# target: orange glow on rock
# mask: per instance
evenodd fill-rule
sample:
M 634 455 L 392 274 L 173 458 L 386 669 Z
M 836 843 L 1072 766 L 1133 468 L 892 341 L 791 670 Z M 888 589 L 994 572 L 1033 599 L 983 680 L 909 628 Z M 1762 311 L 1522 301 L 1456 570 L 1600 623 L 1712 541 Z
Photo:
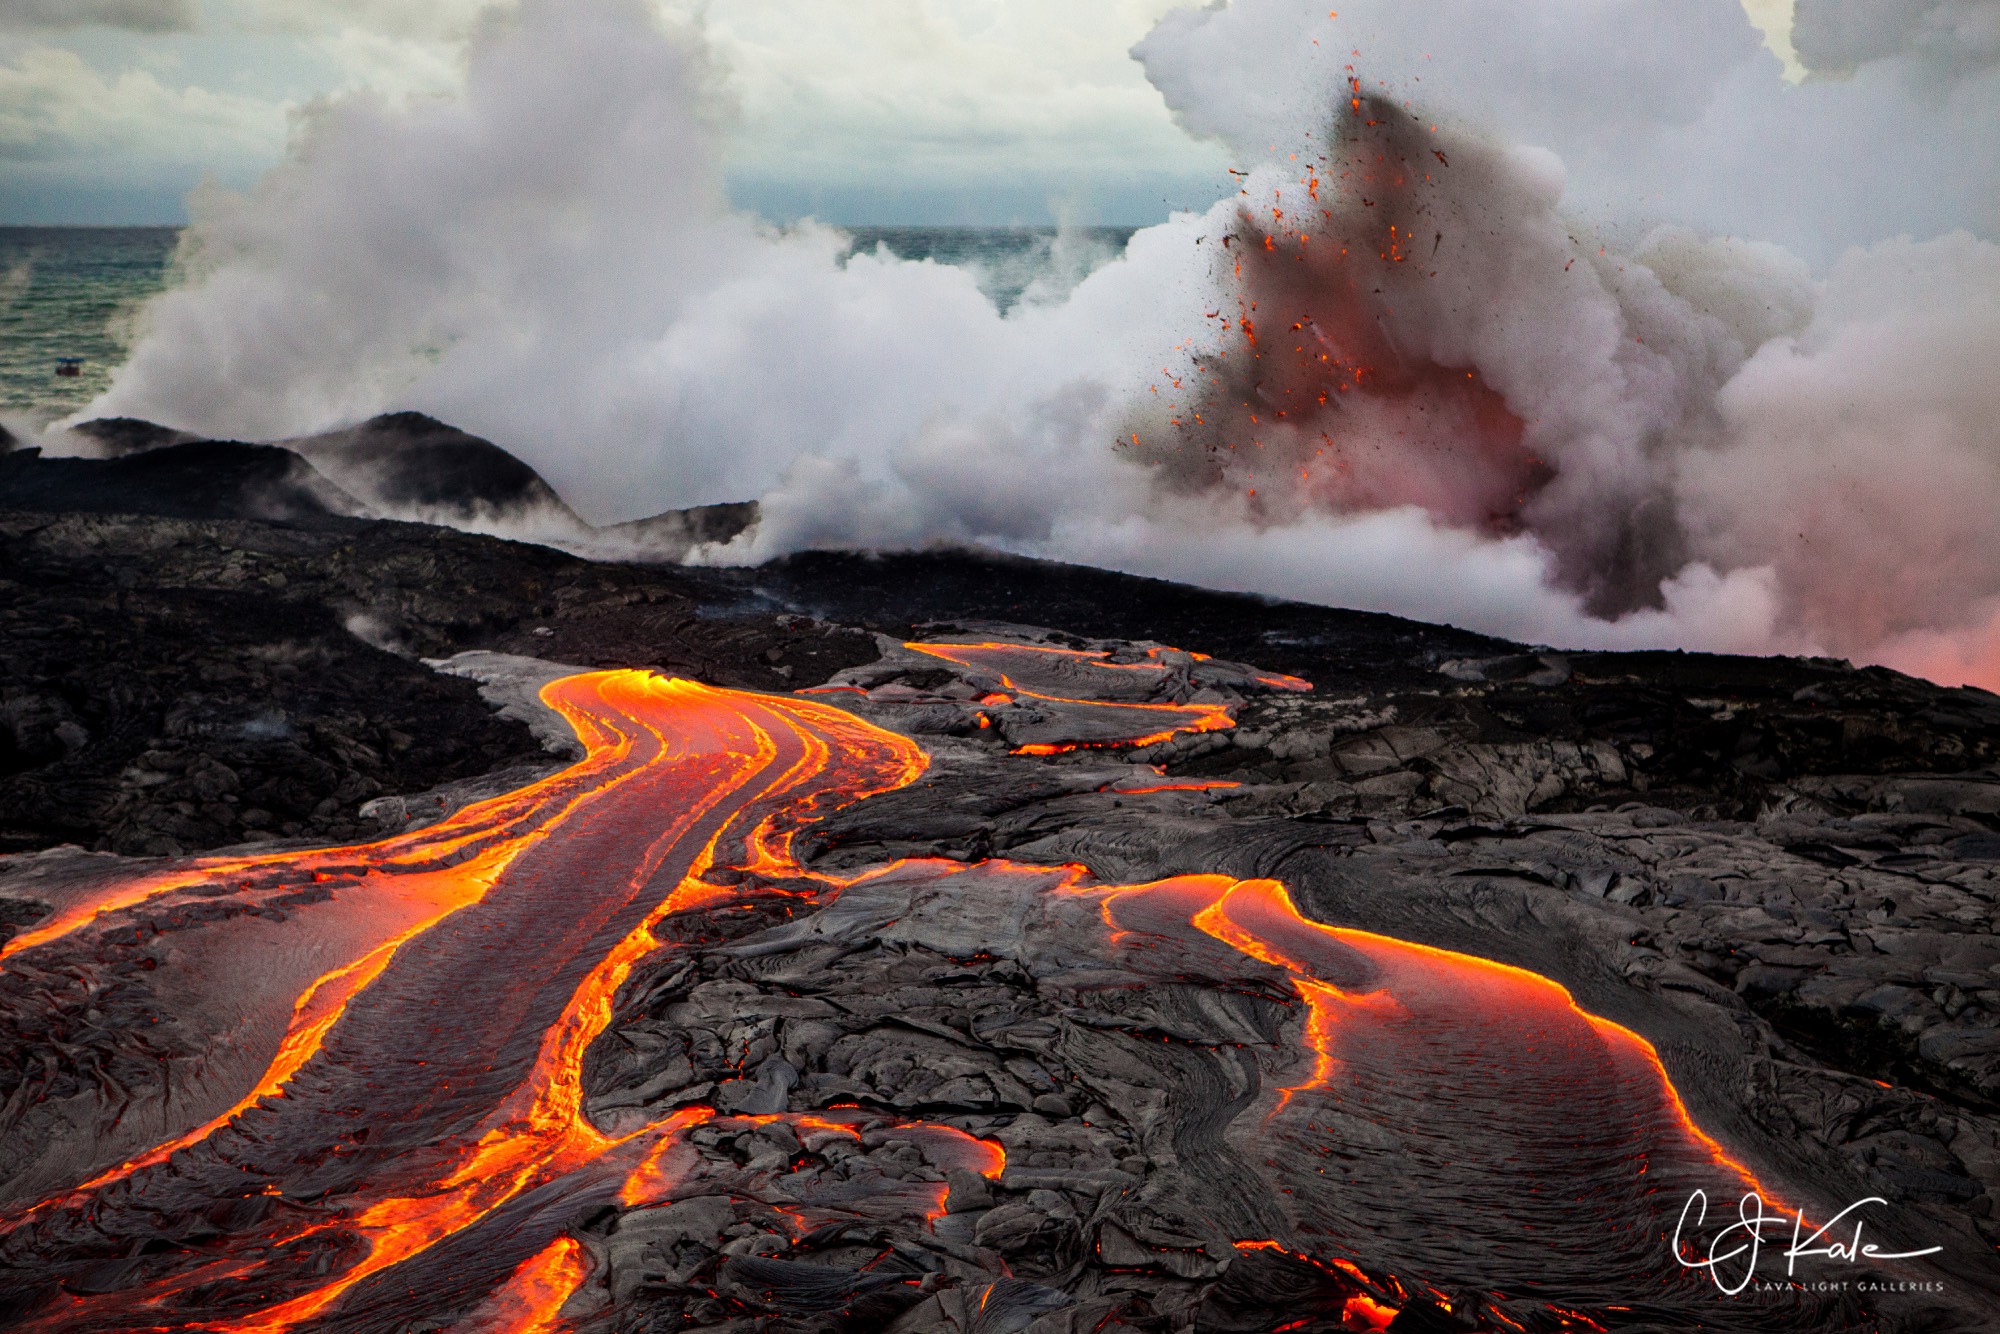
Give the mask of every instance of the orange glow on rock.
M 177 1150 L 204 1139 L 265 1098 L 276 1095 L 296 1071 L 319 1049 L 322 1038 L 340 1015 L 348 1000 L 372 981 L 387 964 L 397 948 L 420 929 L 415 927 L 356 962 L 319 978 L 297 1004 L 293 1020 L 276 1057 L 254 1089 L 222 1113 L 207 1122 L 81 1184 L 74 1192 L 38 1206 L 38 1210 L 71 1199 L 140 1170 L 165 1161 Z
M 1307 1039 L 1321 1061 L 1331 1060 L 1324 1048 L 1340 1038 L 1342 1015 L 1354 1021 L 1364 1014 L 1377 1025 L 1409 1012 L 1398 996 L 1400 978 L 1446 984 L 1451 1004 L 1540 1017 L 1545 1022 L 1574 1033 L 1579 1027 L 1595 1035 L 1605 1048 L 1644 1068 L 1682 1133 L 1705 1149 L 1712 1160 L 1770 1201 L 1776 1197 L 1692 1119 L 1652 1045 L 1627 1028 L 1583 1010 L 1564 987 L 1534 972 L 1494 961 L 1363 931 L 1321 925 L 1299 914 L 1283 884 L 1269 879 L 1235 882 L 1192 919 L 1196 927 L 1253 957 L 1292 973 L 1308 1003 Z M 1319 972 L 1341 969 L 1340 950 L 1350 951 L 1372 966 L 1378 986 L 1358 996 L 1316 979 Z M 1316 1079 L 1297 1088 L 1324 1086 Z
M 1399 1313 L 1398 1308 L 1382 1303 L 1364 1293 L 1355 1295 L 1347 1300 L 1342 1309 L 1343 1322 L 1349 1329 L 1366 1330 L 1387 1330 Z
M 1017 746 L 1013 754 L 1043 756 L 1114 747 L 1141 747 L 1165 742 L 1179 735 L 1218 731 L 1235 725 L 1229 709 L 1221 704 L 1144 702 L 1082 698 L 1025 688 L 1013 675 L 1039 659 L 1087 680 L 1092 673 L 1127 673 L 1126 678 L 1105 677 L 1109 694 L 1132 689 L 1131 674 L 1149 674 L 1165 685 L 1171 667 L 1165 656 L 1178 651 L 1160 648 L 1149 649 L 1143 662 L 1113 662 L 1106 651 L 991 642 L 958 644 L 911 642 L 903 647 L 997 677 L 1005 693 L 993 692 L 978 702 L 989 707 L 1023 698 L 1099 711 L 1129 713 L 1140 731 L 1111 740 L 1039 742 Z M 1309 692 L 1312 684 L 1295 677 L 1272 675 L 1254 678 L 1269 689 Z
M 24 1327 L 270 1334 L 344 1316 L 369 1280 L 448 1244 L 478 1247 L 503 1231 L 518 1248 L 495 1260 L 494 1285 L 474 1325 L 515 1334 L 555 1334 L 563 1306 L 589 1277 L 589 1255 L 554 1222 L 515 1236 L 521 1202 L 575 1188 L 638 1209 L 706 1189 L 696 1127 L 785 1123 L 810 1153 L 836 1140 L 871 1149 L 896 1139 L 913 1145 L 933 1173 L 965 1168 L 1005 1185 L 1006 1148 L 957 1128 L 850 1106 L 749 1116 L 688 1105 L 637 1127 L 600 1128 L 584 1114 L 583 1063 L 637 964 L 665 946 L 656 930 L 670 915 L 732 902 L 749 879 L 804 898 L 890 876 L 1001 881 L 1027 896 L 1061 897 L 1092 934 L 1091 899 L 1109 951 L 1165 961 L 1160 975 L 1216 977 L 1267 1004 L 1297 1002 L 1279 1069 L 1296 1041 L 1302 1078 L 1262 1083 L 1263 1133 L 1299 1135 L 1317 1109 L 1341 1106 L 1382 1069 L 1415 1083 L 1456 1062 L 1473 1061 L 1499 1081 L 1513 1077 L 1522 1052 L 1589 1068 L 1634 1093 L 1657 1131 L 1771 1200 L 1771 1192 L 1692 1119 L 1652 1045 L 1628 1029 L 1582 1009 L 1563 986 L 1520 967 L 1306 919 L 1281 882 L 1192 874 L 1135 885 L 1095 885 L 1084 866 L 903 861 L 842 881 L 808 871 L 792 852 L 795 835 L 829 810 L 915 782 L 929 762 L 917 744 L 811 698 L 759 696 L 631 671 L 573 675 L 542 691 L 584 739 L 587 758 L 560 774 L 415 833 L 367 846 L 218 860 L 110 888 L 23 947 L 30 950 L 216 875 L 279 884 L 317 876 L 338 888 L 320 911 L 354 915 L 378 929 L 299 996 L 277 1055 L 230 1110 L 34 1207 L 99 1227 L 98 1212 L 140 1197 L 150 1181 L 186 1178 L 212 1150 L 226 1172 L 251 1173 L 216 1146 L 226 1126 L 280 1137 L 325 1134 L 307 1100 L 341 1078 L 358 1102 L 395 1075 L 421 1083 L 419 1113 L 461 1081 L 498 1071 L 490 1095 L 357 1182 L 274 1215 L 250 1248 L 198 1257 L 148 1285 L 74 1299 Z M 1322 1270 L 1338 1293 L 1343 1327 L 1379 1331 L 1395 1318 L 1406 1294 L 1395 1277 L 1370 1275 L 1323 1240 L 1317 1256 L 1269 1239 L 1246 1239 L 1237 1251 L 1274 1250 Z M 1100 654 L 1010 645 L 915 645 L 911 648 L 993 672 L 999 650 L 1067 655 L 1072 671 L 1164 675 L 1161 662 L 1110 663 Z M 497 952 L 455 979 L 493 990 L 426 992 L 419 955 L 455 930 L 455 948 Z M 947 1186 L 920 1179 L 888 1187 L 906 1217 L 942 1216 Z M 1217 705 L 1140 702 L 1116 707 L 1176 714 L 1172 736 L 1229 715 Z M 315 1271 L 283 1260 L 312 1238 L 346 1243 Z M 827 1206 L 776 1207 L 801 1238 L 826 1222 Z M 508 968 L 532 969 L 550 999 L 539 1011 L 520 998 Z M 1105 789 L 1130 794 L 1235 786 L 1192 781 Z M 236 1176 L 254 1194 L 285 1195 L 286 1176 Z M 474 1026 L 475 1039 L 438 1025 L 436 1007 L 450 1007 Z M 371 1104 L 353 1112 L 359 1128 L 394 1125 Z M 223 1316 L 202 1307 L 221 1289 L 233 1294 Z M 284 1143 L 293 1159 L 323 1143 Z
M 530 901 L 507 908 L 551 921 L 566 949 L 582 949 L 615 904 L 640 909 L 605 952 L 588 958 L 520 1081 L 472 1128 L 397 1161 L 397 1170 L 260 1239 L 262 1254 L 272 1255 L 316 1235 L 336 1230 L 363 1243 L 357 1258 L 305 1290 L 271 1287 L 261 1308 L 229 1319 L 201 1318 L 199 1328 L 236 1334 L 276 1334 L 326 1313 L 359 1284 L 472 1228 L 523 1193 L 599 1163 L 623 1176 L 656 1140 L 671 1139 L 704 1108 L 614 1139 L 598 1130 L 582 1114 L 581 1066 L 585 1052 L 611 1018 L 613 997 L 637 960 L 659 946 L 651 927 L 670 913 L 731 896 L 733 889 L 703 880 L 726 844 L 731 865 L 776 877 L 807 875 L 790 853 L 791 835 L 817 814 L 914 780 L 929 762 L 916 744 L 809 699 L 760 697 L 625 670 L 568 677 L 543 689 L 543 700 L 570 720 L 586 746 L 586 760 L 525 790 L 466 809 L 438 826 L 373 845 L 201 863 L 187 871 L 115 887 L 14 946 L 19 953 L 216 874 L 280 876 L 295 880 L 361 868 L 357 890 L 334 900 L 335 910 L 368 915 L 371 891 L 398 890 L 397 932 L 312 984 L 300 997 L 285 1041 L 257 1084 L 228 1112 L 32 1209 L 93 1208 L 96 1193 L 116 1180 L 142 1181 L 246 1113 L 283 1118 L 295 1080 L 314 1071 L 359 999 L 402 977 L 399 956 L 467 908 L 498 910 L 493 899 L 525 857 L 558 837 L 583 840 L 637 826 L 649 830 L 634 861 L 605 878 L 612 905 L 562 904 L 554 917 Z M 152 1311 L 142 1323 L 161 1329 L 161 1308 L 212 1282 L 255 1283 L 259 1261 L 217 1259 L 143 1291 L 104 1299 Z M 967 1158 L 988 1165 L 997 1145 L 966 1150 Z M 390 1030 L 401 1040 L 422 1043 L 416 1024 Z M 559 1269 L 560 1248 L 529 1276 Z M 679 865 L 645 908 L 648 886 Z M 559 927 L 574 914 L 582 929 Z M 411 901 L 424 910 L 409 922 Z
M 997 1182 L 1006 1170 L 1005 1147 L 947 1125 L 899 1120 L 855 1109 L 807 1113 L 721 1115 L 706 1107 L 687 1108 L 656 1128 L 660 1139 L 625 1179 L 618 1198 L 630 1208 L 671 1201 L 677 1188 L 701 1163 L 700 1155 L 686 1142 L 683 1132 L 694 1125 L 752 1126 L 782 1123 L 793 1128 L 802 1143 L 811 1149 L 816 1136 L 846 1139 L 862 1146 L 891 1137 L 912 1143 L 938 1169 L 965 1168 Z M 943 1214 L 943 1190 L 927 1212 L 933 1218 Z
M 1280 882 L 1190 874 L 1142 885 L 1073 885 L 1069 892 L 1096 897 L 1114 948 L 1152 952 L 1163 970 L 1213 975 L 1218 962 L 1173 932 L 1179 922 L 1219 945 L 1282 973 L 1301 1010 L 1296 1042 L 1311 1064 L 1303 1077 L 1271 1091 L 1266 1124 L 1283 1122 L 1282 1142 L 1313 1145 L 1311 1119 L 1322 1109 L 1366 1113 L 1386 1072 L 1405 1084 L 1466 1067 L 1529 1079 L 1532 1071 L 1595 1071 L 1591 1078 L 1625 1089 L 1647 1137 L 1618 1166 L 1639 1199 L 1655 1195 L 1652 1153 L 1664 1150 L 1687 1170 L 1725 1173 L 1721 1194 L 1754 1190 L 1769 1202 L 1777 1197 L 1692 1118 L 1653 1046 L 1627 1028 L 1582 1009 L 1565 987 L 1532 971 L 1478 957 L 1306 919 Z M 1397 1314 L 1399 1290 L 1347 1305 L 1341 1319 L 1351 1329 L 1380 1329 Z M 1352 1261 L 1323 1254 L 1303 1257 L 1367 1283 L 1368 1277 Z M 1276 1241 L 1238 1241 L 1238 1249 L 1288 1249 Z M 1530 1113 L 1518 1132 L 1531 1144 L 1538 1133 Z M 1520 1064 L 1531 1053 L 1539 1065 Z
M 1329 1273 L 1337 1273 L 1350 1283 L 1361 1288 L 1344 1299 L 1341 1310 L 1341 1319 L 1344 1329 L 1369 1331 L 1386 1329 L 1399 1313 L 1399 1307 L 1383 1302 L 1372 1294 L 1379 1286 L 1350 1260 L 1337 1257 L 1325 1259 L 1297 1251 L 1271 1239 L 1236 1240 L 1233 1244 L 1238 1251 L 1268 1250 Z M 1287 1329 L 1293 1326 L 1285 1325 L 1277 1328 Z
M 561 1308 L 589 1276 L 588 1258 L 580 1242 L 563 1235 L 518 1267 L 505 1286 L 484 1303 L 470 1324 L 486 1334 L 552 1334 L 559 1326 Z
M 716 1115 L 710 1107 L 696 1106 L 679 1111 L 657 1127 L 659 1137 L 653 1146 L 627 1176 L 619 1191 L 619 1200 L 630 1208 L 666 1200 L 695 1159 L 687 1147 L 682 1132 L 690 1126 L 711 1122 Z

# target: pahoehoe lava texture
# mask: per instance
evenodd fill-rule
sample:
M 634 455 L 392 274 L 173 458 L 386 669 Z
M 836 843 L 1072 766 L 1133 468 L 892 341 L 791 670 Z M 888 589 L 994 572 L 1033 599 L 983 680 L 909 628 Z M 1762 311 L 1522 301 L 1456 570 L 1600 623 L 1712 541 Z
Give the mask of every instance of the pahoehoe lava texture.
M 799 556 L 751 571 L 608 563 L 444 529 L 269 506 L 271 456 L 232 446 L 176 473 L 178 441 L 122 427 L 136 448 L 96 469 L 146 462 L 169 482 L 134 513 L 79 512 L 60 460 L 0 459 L 0 655 L 0 950 L 60 928 L 119 883 L 173 886 L 0 960 L 0 1282 L 9 1322 L 129 1329 L 137 1293 L 176 1294 L 145 1319 L 190 1328 L 275 1328 L 267 1308 L 322 1288 L 383 1243 L 385 1199 L 468 1200 L 476 1161 L 491 1211 L 307 1312 L 297 1329 L 976 1330 L 1616 1327 L 1986 1329 L 2000 1316 L 2000 942 L 2000 700 L 1836 662 L 1550 652 L 1434 627 L 977 553 Z M 787 693 L 825 727 L 838 705 L 931 753 L 921 776 L 857 803 L 804 805 L 758 836 L 759 797 L 704 858 L 697 798 L 753 771 L 780 787 L 813 742 L 768 753 L 713 703 L 710 738 L 661 768 L 642 726 L 633 778 L 559 815 L 566 778 L 530 731 L 425 662 L 472 649 Z M 1867 1241 L 1944 1250 L 1917 1266 L 1821 1266 L 1814 1277 L 1920 1282 L 1912 1291 L 1749 1295 L 1731 1304 L 1677 1270 L 1655 1232 L 1711 1159 L 1656 1143 L 1653 1196 L 1631 1194 L 1621 1155 L 1672 1118 L 1618 1067 L 1620 1041 L 1557 1006 L 1518 1049 L 1505 998 L 1413 965 L 1394 1010 L 1396 958 L 1312 922 L 1529 969 L 1652 1046 L 1695 1119 L 1781 1198 L 1824 1214 L 1873 1194 Z M 282 1095 L 158 1162 L 22 1221 L 20 1209 L 227 1113 L 322 1012 L 339 1015 Z M 572 1033 L 574 1113 L 548 1114 L 502 1164 L 481 1138 L 558 1030 Z M 1201 893 L 1280 881 L 1299 910 L 1231 944 L 1228 912 L 1197 919 Z M 1075 704 L 1114 673 L 1169 737 L 1104 749 L 1109 715 Z M 1205 876 L 1184 900 L 1093 887 Z M 590 976 L 612 987 L 580 1027 L 560 1022 Z M 397 839 L 388 861 L 311 846 Z M 1479 1156 L 1506 1139 L 1516 1160 L 1482 1174 Z M 1026 644 L 1029 657 L 980 658 L 976 643 Z M 1524 1187 L 1572 1171 L 1567 1197 Z M 609 817 L 622 792 L 647 816 Z
M 1192 875 L 1150 885 L 1097 886 L 1080 868 L 909 860 L 853 878 L 816 877 L 789 856 L 790 834 L 825 810 L 910 782 L 926 764 L 915 746 L 828 707 L 618 672 L 568 677 L 545 689 L 590 749 L 582 764 L 421 834 L 370 847 L 195 866 L 174 881 L 123 882 L 12 943 L 43 973 L 87 971 L 90 954 L 189 893 L 311 882 L 325 891 L 289 899 L 306 926 L 360 935 L 309 988 L 259 1095 L 120 1165 L 85 1137 L 69 1155 L 80 1179 L 17 1211 L 1 1244 L 25 1328 L 398 1328 L 410 1304 L 472 1324 L 552 1247 L 601 1245 L 607 1289 L 560 1294 L 589 1328 L 707 1327 L 815 1314 L 843 1329 L 902 1301 L 902 1329 L 944 1328 L 943 1288 L 1039 1279 L 1038 1306 L 1094 1326 L 1196 1322 L 1240 1251 L 1268 1249 L 1324 1273 L 1318 1314 L 1344 1325 L 1446 1302 L 1456 1321 L 1559 1327 L 1570 1303 L 1611 1310 L 1683 1191 L 1758 1185 L 1685 1121 L 1645 1043 L 1582 1015 L 1555 984 L 1474 959 L 1307 923 L 1277 883 Z M 1736 1323 L 1705 1284 L 1671 1268 L 1643 1294 L 1656 1315 Z M 710 1201 L 693 1273 L 645 1243 L 654 1218 Z M 1808 1297 L 1767 1308 L 1759 1319 L 1819 1329 L 1852 1323 L 1853 1310 Z M 433 912 L 412 925 L 381 921 L 380 899 L 429 885 Z M 1028 677 L 1046 648 L 987 645 L 975 661 Z M 1198 662 L 1188 676 L 1271 684 L 1228 663 Z M 1185 668 L 1149 653 L 1127 670 L 1169 682 Z M 565 1235 L 578 1210 L 597 1210 L 595 1235 Z M 1153 705 L 1127 702 L 1137 728 L 1153 725 Z

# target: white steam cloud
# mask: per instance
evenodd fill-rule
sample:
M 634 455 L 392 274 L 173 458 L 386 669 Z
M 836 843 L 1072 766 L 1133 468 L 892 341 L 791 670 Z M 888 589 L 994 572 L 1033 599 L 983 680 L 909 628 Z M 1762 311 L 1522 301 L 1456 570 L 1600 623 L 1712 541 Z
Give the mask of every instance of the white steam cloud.
M 195 27 L 199 16 L 195 0 L 0 0 L 0 31 L 27 29 L 31 30 L 68 29 L 99 25 L 145 32 L 187 31 Z
M 127 413 L 202 432 L 271 439 L 329 429 L 389 408 L 417 408 L 499 440 L 596 522 L 756 495 L 762 523 L 708 560 L 754 560 L 807 546 L 973 541 L 1207 584 L 1414 615 L 1560 645 L 1830 652 L 2000 688 L 2000 136 L 2000 1 L 1800 0 L 1792 36 L 1810 77 L 1792 87 L 1735 0 L 1434 0 L 1426 5 L 1249 0 L 1171 13 L 1134 52 L 1183 124 L 1236 154 L 1243 193 L 1135 236 L 1124 257 L 1001 317 L 964 270 L 862 254 L 817 225 L 777 232 L 728 209 L 720 184 L 714 108 L 728 103 L 695 30 L 662 28 L 640 0 L 527 1 L 481 28 L 462 99 L 399 105 L 355 97 L 320 109 L 288 161 L 249 195 L 200 199 L 184 285 L 153 304 L 145 337 L 93 414 Z

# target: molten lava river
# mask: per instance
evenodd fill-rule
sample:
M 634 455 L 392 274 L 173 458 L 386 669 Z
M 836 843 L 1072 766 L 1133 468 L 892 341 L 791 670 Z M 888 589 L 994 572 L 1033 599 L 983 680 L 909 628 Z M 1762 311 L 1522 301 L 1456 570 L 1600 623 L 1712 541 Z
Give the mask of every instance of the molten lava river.
M 0 1203 L 1 1321 L 36 1331 L 783 1329 L 1599 1329 L 1638 1321 L 1771 1328 L 1837 1317 L 1808 1303 L 1740 1305 L 1674 1261 L 1668 1237 L 1691 1189 L 1724 1203 L 1761 1186 L 1686 1113 L 1651 1046 L 1542 977 L 1493 962 L 1306 920 L 1280 882 L 1193 875 L 1134 885 L 1100 884 L 1081 867 L 912 859 L 844 878 L 810 872 L 792 841 L 835 810 L 918 782 L 931 762 L 917 744 L 819 699 L 764 696 L 622 670 L 569 676 L 542 691 L 582 738 L 588 757 L 563 772 L 419 831 L 369 846 L 201 861 L 100 887 L 9 942 L 0 969 L 54 988 L 101 965 L 171 972 L 174 929 L 237 903 L 273 958 L 232 960 L 242 980 L 289 976 L 269 1038 L 178 1105 L 173 1097 L 41 1168 L 32 1194 Z M 1162 736 L 1160 705 L 1092 703 L 1134 709 L 1130 737 Z M 1173 732 L 1229 725 L 1207 705 L 1185 708 Z M 920 1001 L 955 987 L 971 998 L 958 1021 Z

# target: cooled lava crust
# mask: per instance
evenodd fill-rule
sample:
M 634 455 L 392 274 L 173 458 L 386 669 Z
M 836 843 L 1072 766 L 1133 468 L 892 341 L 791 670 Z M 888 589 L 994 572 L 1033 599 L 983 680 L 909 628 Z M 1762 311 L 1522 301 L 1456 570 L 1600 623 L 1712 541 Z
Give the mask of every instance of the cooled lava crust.
M 2000 941 L 2000 700 L 1836 662 L 1549 652 L 1442 628 L 976 553 L 805 555 L 746 572 L 589 561 L 546 548 L 312 509 L 252 517 L 243 501 L 300 474 L 251 452 L 252 477 L 211 476 L 135 515 L 70 507 L 81 466 L 11 458 L 0 539 L 0 1065 L 0 1284 L 9 1326 L 55 1329 L 853 1330 L 1790 1328 L 1989 1329 L 2000 1316 Z M 1914 1283 L 1910 1291 L 1719 1295 L 1657 1236 L 1696 1184 L 1723 1201 L 1748 1182 L 1817 1218 L 1870 1195 L 1873 1240 L 1945 1249 L 1921 1264 L 1821 1273 Z M 504 675 L 547 663 L 552 704 L 583 738 L 581 761 Z M 424 665 L 479 650 L 487 687 Z M 1114 708 L 1152 710 L 1118 738 Z

